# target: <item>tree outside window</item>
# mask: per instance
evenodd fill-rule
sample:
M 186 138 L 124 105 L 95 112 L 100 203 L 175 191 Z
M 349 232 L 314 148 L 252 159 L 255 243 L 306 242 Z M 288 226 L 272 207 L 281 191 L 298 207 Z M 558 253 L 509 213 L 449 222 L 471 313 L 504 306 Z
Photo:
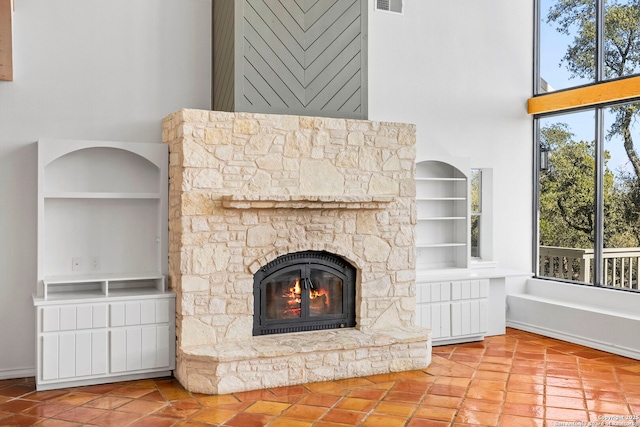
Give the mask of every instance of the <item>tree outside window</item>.
M 480 242 L 481 236 L 481 225 L 482 203 L 482 171 L 479 169 L 471 169 L 470 192 L 471 201 L 470 212 L 470 218 L 471 228 L 470 232 L 471 240 L 471 258 L 481 258 Z
M 620 288 L 638 289 L 638 263 L 640 257 L 640 159 L 637 146 L 640 135 L 637 123 L 640 113 L 640 102 L 627 102 L 614 105 L 598 105 L 577 113 L 564 113 L 537 117 L 539 131 L 536 142 L 549 150 L 549 167 L 539 173 L 538 192 L 539 275 Z M 640 73 L 640 0 L 555 0 L 540 0 L 541 11 L 539 24 L 540 42 L 540 76 L 547 84 L 546 91 L 594 82 L 596 86 L 603 81 L 628 77 Z M 556 58 L 556 69 L 552 68 L 550 58 Z M 551 30 L 555 31 L 556 44 L 552 42 Z M 558 45 L 564 51 L 558 56 Z M 594 274 L 596 264 L 600 275 Z

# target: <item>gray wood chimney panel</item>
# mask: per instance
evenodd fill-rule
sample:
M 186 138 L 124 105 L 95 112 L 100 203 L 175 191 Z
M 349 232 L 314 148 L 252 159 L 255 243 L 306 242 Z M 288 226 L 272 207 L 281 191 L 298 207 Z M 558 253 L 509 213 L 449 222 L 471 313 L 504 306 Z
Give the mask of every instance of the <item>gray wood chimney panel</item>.
M 213 107 L 220 110 L 341 117 L 367 119 L 367 71 L 366 0 L 214 0 L 213 56 L 214 60 Z M 228 97 L 232 89 L 234 94 L 232 102 Z

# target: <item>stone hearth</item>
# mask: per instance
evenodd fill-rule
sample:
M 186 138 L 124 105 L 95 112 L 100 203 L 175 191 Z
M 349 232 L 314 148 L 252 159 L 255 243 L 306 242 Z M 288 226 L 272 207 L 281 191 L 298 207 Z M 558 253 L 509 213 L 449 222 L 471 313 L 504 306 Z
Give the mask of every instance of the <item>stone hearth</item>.
M 170 284 L 177 294 L 177 378 L 189 391 L 218 394 L 424 368 L 431 362 L 430 331 L 415 325 L 415 129 L 414 125 L 313 117 L 181 110 L 163 119 L 163 141 L 170 146 L 170 226 L 169 261 Z M 253 337 L 253 275 L 260 268 L 281 255 L 309 250 L 324 251 L 340 256 L 356 268 L 356 327 Z

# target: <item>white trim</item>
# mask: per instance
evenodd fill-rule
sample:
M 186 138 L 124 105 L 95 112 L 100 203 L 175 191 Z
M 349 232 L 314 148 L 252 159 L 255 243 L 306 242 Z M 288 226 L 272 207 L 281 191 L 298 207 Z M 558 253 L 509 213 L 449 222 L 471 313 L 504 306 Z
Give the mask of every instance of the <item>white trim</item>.
M 54 382 L 38 384 L 37 391 L 53 390 L 53 389 L 77 387 L 91 385 L 103 384 L 136 380 L 158 378 L 172 376 L 173 372 L 172 370 L 164 370 L 162 371 L 154 371 L 142 373 L 131 374 L 116 376 L 108 376 L 79 380 L 57 380 Z
M 550 280 L 528 279 L 525 286 L 508 293 L 506 322 L 508 326 L 582 345 L 615 354 L 640 360 L 640 294 L 596 287 L 559 282 Z
M 30 368 L 8 369 L 0 369 L 0 380 L 21 378 L 28 377 L 35 377 L 36 371 L 35 366 Z
M 625 346 L 616 345 L 615 343 L 604 342 L 586 337 L 579 336 L 554 329 L 551 329 L 522 322 L 506 320 L 506 326 L 512 328 L 541 335 L 546 337 L 553 338 L 572 343 L 618 355 L 638 360 L 640 360 L 640 350 L 629 348 Z

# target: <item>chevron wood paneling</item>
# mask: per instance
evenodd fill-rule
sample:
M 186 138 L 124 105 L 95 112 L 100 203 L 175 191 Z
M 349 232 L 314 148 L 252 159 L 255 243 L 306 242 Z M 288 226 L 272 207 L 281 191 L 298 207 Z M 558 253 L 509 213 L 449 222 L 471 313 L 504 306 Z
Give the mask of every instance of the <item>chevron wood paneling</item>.
M 234 2 L 223 0 L 215 0 L 213 3 L 213 48 L 214 52 L 213 71 L 213 109 L 221 111 L 234 111 L 234 75 L 235 71 L 234 66 Z
M 366 20 L 362 17 L 365 0 L 242 0 L 242 23 L 236 22 L 242 28 L 242 62 L 236 72 L 236 84 L 240 84 L 242 96 L 236 99 L 236 111 L 266 112 L 360 118 L 366 118 L 366 72 L 364 68 L 366 48 L 364 35 Z

